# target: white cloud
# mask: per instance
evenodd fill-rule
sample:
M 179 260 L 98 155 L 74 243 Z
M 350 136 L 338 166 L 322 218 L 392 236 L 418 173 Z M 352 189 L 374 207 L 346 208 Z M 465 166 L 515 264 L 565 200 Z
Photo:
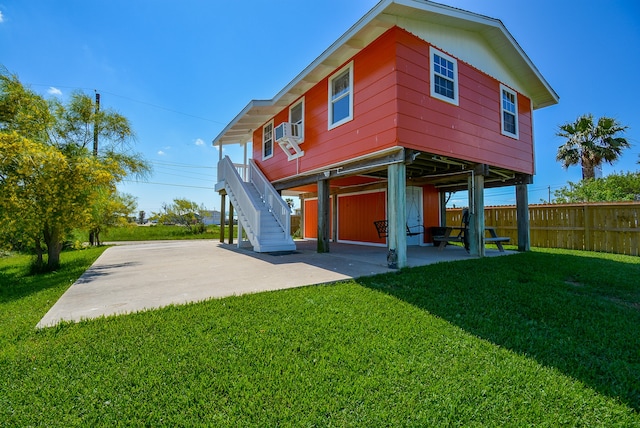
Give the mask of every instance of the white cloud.
M 49 95 L 60 96 L 62 95 L 62 91 L 57 88 L 53 87 L 50 87 L 47 92 Z
M 196 138 L 195 145 L 200 146 L 206 145 L 205 144 L 204 140 L 203 140 L 199 138 L 197 140 Z
M 1 11 L 0 12 L 0 23 L 4 22 L 4 17 Z
M 158 155 L 163 156 L 165 155 L 165 152 L 161 150 L 157 152 Z

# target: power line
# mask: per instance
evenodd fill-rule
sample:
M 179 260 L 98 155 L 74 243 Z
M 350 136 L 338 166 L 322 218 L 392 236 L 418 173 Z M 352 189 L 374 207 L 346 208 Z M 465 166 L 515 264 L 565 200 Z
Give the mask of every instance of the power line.
M 199 189 L 214 190 L 214 186 L 208 187 L 200 186 L 184 185 L 167 183 L 163 183 L 144 181 L 126 180 L 122 180 L 122 182 L 132 183 L 137 184 L 149 184 L 153 185 L 170 186 L 174 187 L 193 188 Z
M 124 99 L 153 107 L 159 109 L 167 111 L 185 116 L 194 118 L 222 125 L 226 125 L 226 123 L 206 118 L 188 113 L 182 112 L 172 109 L 147 102 L 135 99 L 106 91 L 101 92 L 108 94 Z
M 185 167 L 192 168 L 211 169 L 217 169 L 217 166 L 204 166 L 188 164 L 180 163 L 169 162 L 157 161 L 150 161 L 150 163 L 159 165 L 164 166 L 168 166 Z
M 227 123 L 222 122 L 211 119 L 172 109 L 144 101 L 139 100 L 111 92 L 105 91 L 101 91 L 101 93 L 111 95 L 123 99 L 145 105 L 178 114 L 185 116 L 194 118 L 205 121 L 222 125 L 226 125 Z M 85 91 L 90 91 L 91 89 L 87 88 L 70 86 L 58 85 L 51 85 L 35 83 L 30 83 L 29 86 L 39 86 L 43 87 L 56 88 L 71 89 Z
M 216 181 L 214 177 L 208 176 L 197 177 L 177 174 L 167 172 L 159 171 L 158 174 L 166 175 L 184 178 L 191 179 L 199 180 L 203 180 L 203 177 L 205 177 L 212 182 Z

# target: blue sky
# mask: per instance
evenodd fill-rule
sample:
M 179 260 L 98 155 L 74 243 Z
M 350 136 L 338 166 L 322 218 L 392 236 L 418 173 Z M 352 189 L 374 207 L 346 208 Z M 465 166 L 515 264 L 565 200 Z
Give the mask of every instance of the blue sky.
M 73 90 L 100 91 L 102 107 L 114 109 L 130 119 L 136 132 L 136 148 L 152 165 L 155 173 L 144 183 L 124 183 L 120 189 L 137 197 L 139 209 L 151 213 L 178 196 L 190 199 L 219 210 L 219 198 L 212 189 L 215 182 L 218 153 L 210 142 L 250 100 L 271 98 L 378 2 L 374 0 L 326 0 L 319 2 L 284 0 L 207 1 L 119 0 L 68 0 L 60 3 L 47 0 L 0 0 L 0 63 L 40 94 L 66 99 Z M 501 20 L 561 98 L 558 105 L 534 112 L 536 175 L 529 189 L 531 204 L 548 198 L 548 193 L 580 178 L 579 166 L 564 170 L 554 157 L 562 140 L 555 136 L 558 125 L 575 119 L 583 113 L 612 116 L 630 127 L 626 136 L 633 145 L 614 166 L 604 166 L 603 173 L 639 170 L 640 136 L 640 3 L 636 0 L 580 1 L 444 0 L 440 2 Z M 486 204 L 512 204 L 516 200 L 513 187 L 486 191 Z M 458 194 L 450 202 L 466 206 L 464 195 Z M 229 150 L 231 157 L 241 161 L 240 151 Z

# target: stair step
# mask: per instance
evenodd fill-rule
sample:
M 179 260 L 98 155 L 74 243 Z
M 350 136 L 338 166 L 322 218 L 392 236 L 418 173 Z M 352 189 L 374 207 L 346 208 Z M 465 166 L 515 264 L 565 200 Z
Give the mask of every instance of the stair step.
M 237 213 L 238 220 L 241 224 L 255 252 L 294 251 L 296 247 L 291 236 L 287 235 L 272 212 L 267 206 L 262 196 L 256 187 L 250 183 L 243 182 L 241 188 L 237 188 L 239 192 L 245 192 L 251 201 L 255 210 L 259 212 L 260 224 L 260 236 L 257 236 L 247 217 L 239 205 L 237 196 L 229 186 L 225 186 L 229 199 L 235 208 Z

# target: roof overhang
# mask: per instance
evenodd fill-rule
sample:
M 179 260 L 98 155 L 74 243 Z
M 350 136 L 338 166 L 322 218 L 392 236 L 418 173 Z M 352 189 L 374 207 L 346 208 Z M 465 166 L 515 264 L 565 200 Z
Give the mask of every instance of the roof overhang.
M 277 94 L 271 100 L 252 100 L 213 140 L 213 146 L 244 143 L 251 141 L 253 132 L 281 110 L 285 108 L 389 29 L 398 24 L 399 20 L 404 19 L 446 26 L 476 33 L 482 36 L 486 42 L 504 61 L 507 67 L 526 84 L 526 95 L 531 98 L 534 110 L 558 103 L 558 96 L 541 74 L 500 20 L 425 0 L 382 0 L 318 57 Z

